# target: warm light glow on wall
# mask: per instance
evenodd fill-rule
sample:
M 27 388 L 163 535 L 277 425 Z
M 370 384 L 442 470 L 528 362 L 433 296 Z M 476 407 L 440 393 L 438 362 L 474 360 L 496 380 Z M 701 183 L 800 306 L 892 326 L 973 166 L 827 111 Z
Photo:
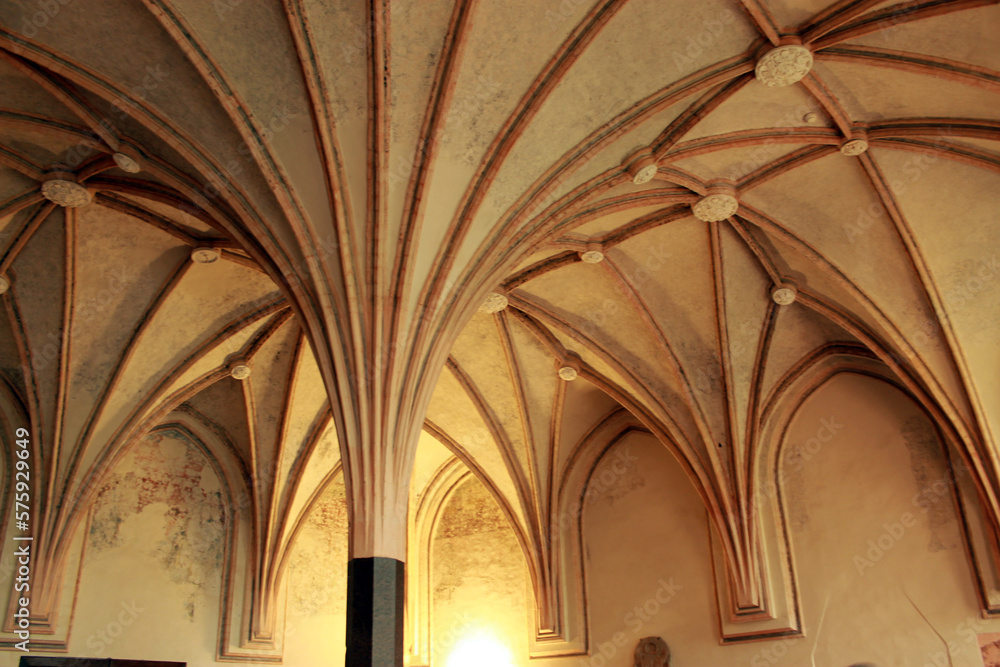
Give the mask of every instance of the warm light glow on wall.
M 515 665 L 510 651 L 504 644 L 489 633 L 479 631 L 460 640 L 455 646 L 446 663 L 447 667 L 514 667 Z

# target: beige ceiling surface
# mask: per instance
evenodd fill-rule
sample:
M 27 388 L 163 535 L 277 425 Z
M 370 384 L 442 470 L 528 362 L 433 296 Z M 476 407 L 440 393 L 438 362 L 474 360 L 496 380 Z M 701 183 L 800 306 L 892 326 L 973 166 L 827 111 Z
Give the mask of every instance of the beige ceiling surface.
M 591 431 L 624 406 L 631 427 L 648 430 L 679 456 L 715 521 L 734 571 L 752 570 L 755 531 L 747 524 L 763 427 L 790 395 L 793 380 L 820 357 L 839 354 L 878 362 L 933 413 L 973 467 L 988 513 L 999 518 L 1000 347 L 996 336 L 1000 298 L 1000 7 L 986 1 L 910 2 L 752 0 L 670 3 L 653 0 L 552 1 L 442 0 L 429 2 L 104 0 L 64 4 L 38 28 L 35 2 L 0 4 L 0 274 L 11 278 L 0 329 L 0 369 L 47 446 L 45 483 L 54 498 L 45 520 L 53 567 L 84 502 L 125 444 L 180 405 L 228 435 L 248 478 L 264 589 L 276 587 L 296 525 L 342 458 L 355 525 L 384 523 L 404 505 L 419 433 L 424 428 L 486 482 L 515 526 L 537 583 L 553 575 L 546 550 L 559 488 Z M 773 45 L 800 42 L 812 48 L 815 66 L 802 82 L 771 89 L 753 76 L 756 59 Z M 56 162 L 94 193 L 93 204 L 65 210 L 44 200 L 39 186 Z M 721 181 L 736 189 L 740 210 L 719 223 L 697 220 L 690 207 Z M 403 554 L 387 527 L 354 539 L 355 553 Z M 647 148 L 659 166 L 651 183 L 633 184 L 627 156 Z M 496 314 L 474 312 L 490 290 L 505 293 L 510 306 Z M 124 173 L 110 158 L 118 150 L 139 156 L 142 172 Z M 774 303 L 770 289 L 788 281 L 799 291 L 791 306 Z M 214 264 L 191 263 L 190 250 L 210 245 L 222 254 Z M 840 154 L 843 141 L 865 136 L 870 149 L 856 157 Z M 253 375 L 242 384 L 227 376 L 234 359 L 248 362 Z M 581 262 L 580 251 L 601 250 L 598 264 Z M 580 373 L 571 383 L 556 374 L 564 365 Z

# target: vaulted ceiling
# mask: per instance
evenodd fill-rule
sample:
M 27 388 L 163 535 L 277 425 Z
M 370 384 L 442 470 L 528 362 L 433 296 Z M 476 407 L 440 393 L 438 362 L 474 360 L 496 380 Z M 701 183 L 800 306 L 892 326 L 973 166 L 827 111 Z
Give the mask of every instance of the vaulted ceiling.
M 635 428 L 655 434 L 681 460 L 715 521 L 741 604 L 754 608 L 760 568 L 754 499 L 760 457 L 782 404 L 807 391 L 795 381 L 820 360 L 835 356 L 880 369 L 924 405 L 974 472 L 985 514 L 995 527 L 1000 519 L 1000 350 L 996 335 L 1000 321 L 1000 11 L 995 0 L 741 0 L 665 3 L 658 0 L 566 0 L 559 2 L 328 0 L 105 0 L 49 4 L 14 0 L 0 4 L 0 275 L 10 281 L 0 322 L 0 362 L 7 408 L 29 419 L 42 444 L 45 558 L 54 569 L 98 482 L 128 443 L 180 408 L 225 434 L 245 475 L 262 598 L 261 627 L 296 527 L 343 455 L 356 523 L 402 507 L 421 428 L 488 483 L 522 541 L 539 597 L 540 636 L 560 622 L 547 588 L 558 578 L 551 549 L 564 482 L 593 434 Z M 777 46 L 805 46 L 814 61 L 807 75 L 791 85 L 767 86 L 754 73 L 759 59 Z M 62 208 L 42 196 L 42 184 L 58 177 L 85 186 L 89 205 Z M 735 196 L 739 208 L 710 222 L 693 215 L 703 196 Z M 195 248 L 214 250 L 214 263 L 192 262 Z M 230 376 L 239 363 L 253 371 L 243 382 Z M 366 498 L 363 486 L 382 490 L 386 498 Z

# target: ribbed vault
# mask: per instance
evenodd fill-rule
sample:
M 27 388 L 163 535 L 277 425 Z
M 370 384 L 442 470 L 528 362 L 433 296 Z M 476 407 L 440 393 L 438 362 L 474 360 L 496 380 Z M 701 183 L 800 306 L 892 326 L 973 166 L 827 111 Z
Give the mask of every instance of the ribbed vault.
M 0 324 L 0 360 L 9 406 L 30 420 L 37 450 L 39 567 L 57 582 L 93 489 L 128 444 L 183 406 L 228 436 L 248 490 L 250 588 L 241 650 L 276 652 L 276 598 L 295 529 L 342 459 L 350 509 L 352 557 L 405 558 L 410 474 L 422 428 L 450 448 L 493 491 L 522 541 L 536 588 L 536 639 L 578 647 L 558 532 L 575 450 L 603 447 L 624 428 L 648 429 L 679 457 L 709 510 L 733 608 L 722 613 L 751 618 L 748 631 L 724 627 L 724 638 L 799 632 L 792 596 L 784 613 L 767 604 L 779 566 L 764 562 L 756 503 L 768 407 L 789 399 L 803 370 L 830 354 L 875 366 L 921 402 L 971 472 L 985 527 L 995 541 L 1000 525 L 1000 468 L 995 440 L 1000 414 L 1000 350 L 996 347 L 1000 186 L 1000 15 L 995 0 L 870 1 L 715 0 L 668 7 L 654 0 L 563 2 L 286 0 L 52 3 L 53 12 L 21 0 L 0 5 L 0 273 L 9 283 Z M 769 88 L 754 75 L 758 60 L 776 46 L 805 46 L 814 65 L 799 83 Z M 84 186 L 92 203 L 75 209 L 56 206 L 41 193 L 54 178 Z M 735 197 L 739 208 L 715 222 L 697 219 L 692 206 L 720 191 Z M 55 584 L 36 609 L 42 625 L 59 605 Z M 510 303 L 496 314 L 475 312 L 491 290 Z M 213 264 L 192 262 L 194 248 L 219 256 Z M 795 302 L 778 305 L 773 288 L 791 289 Z M 249 379 L 230 378 L 235 363 L 251 367 Z M 580 375 L 569 383 L 556 374 L 565 365 Z

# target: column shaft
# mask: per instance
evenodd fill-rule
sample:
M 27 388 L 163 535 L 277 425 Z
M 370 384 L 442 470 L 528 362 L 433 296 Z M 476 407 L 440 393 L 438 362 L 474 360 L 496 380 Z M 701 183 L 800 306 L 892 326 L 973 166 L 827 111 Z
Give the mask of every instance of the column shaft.
M 347 616 L 347 642 L 346 667 L 403 667 L 404 591 L 404 563 L 393 558 L 370 557 L 351 559 L 348 564 Z

